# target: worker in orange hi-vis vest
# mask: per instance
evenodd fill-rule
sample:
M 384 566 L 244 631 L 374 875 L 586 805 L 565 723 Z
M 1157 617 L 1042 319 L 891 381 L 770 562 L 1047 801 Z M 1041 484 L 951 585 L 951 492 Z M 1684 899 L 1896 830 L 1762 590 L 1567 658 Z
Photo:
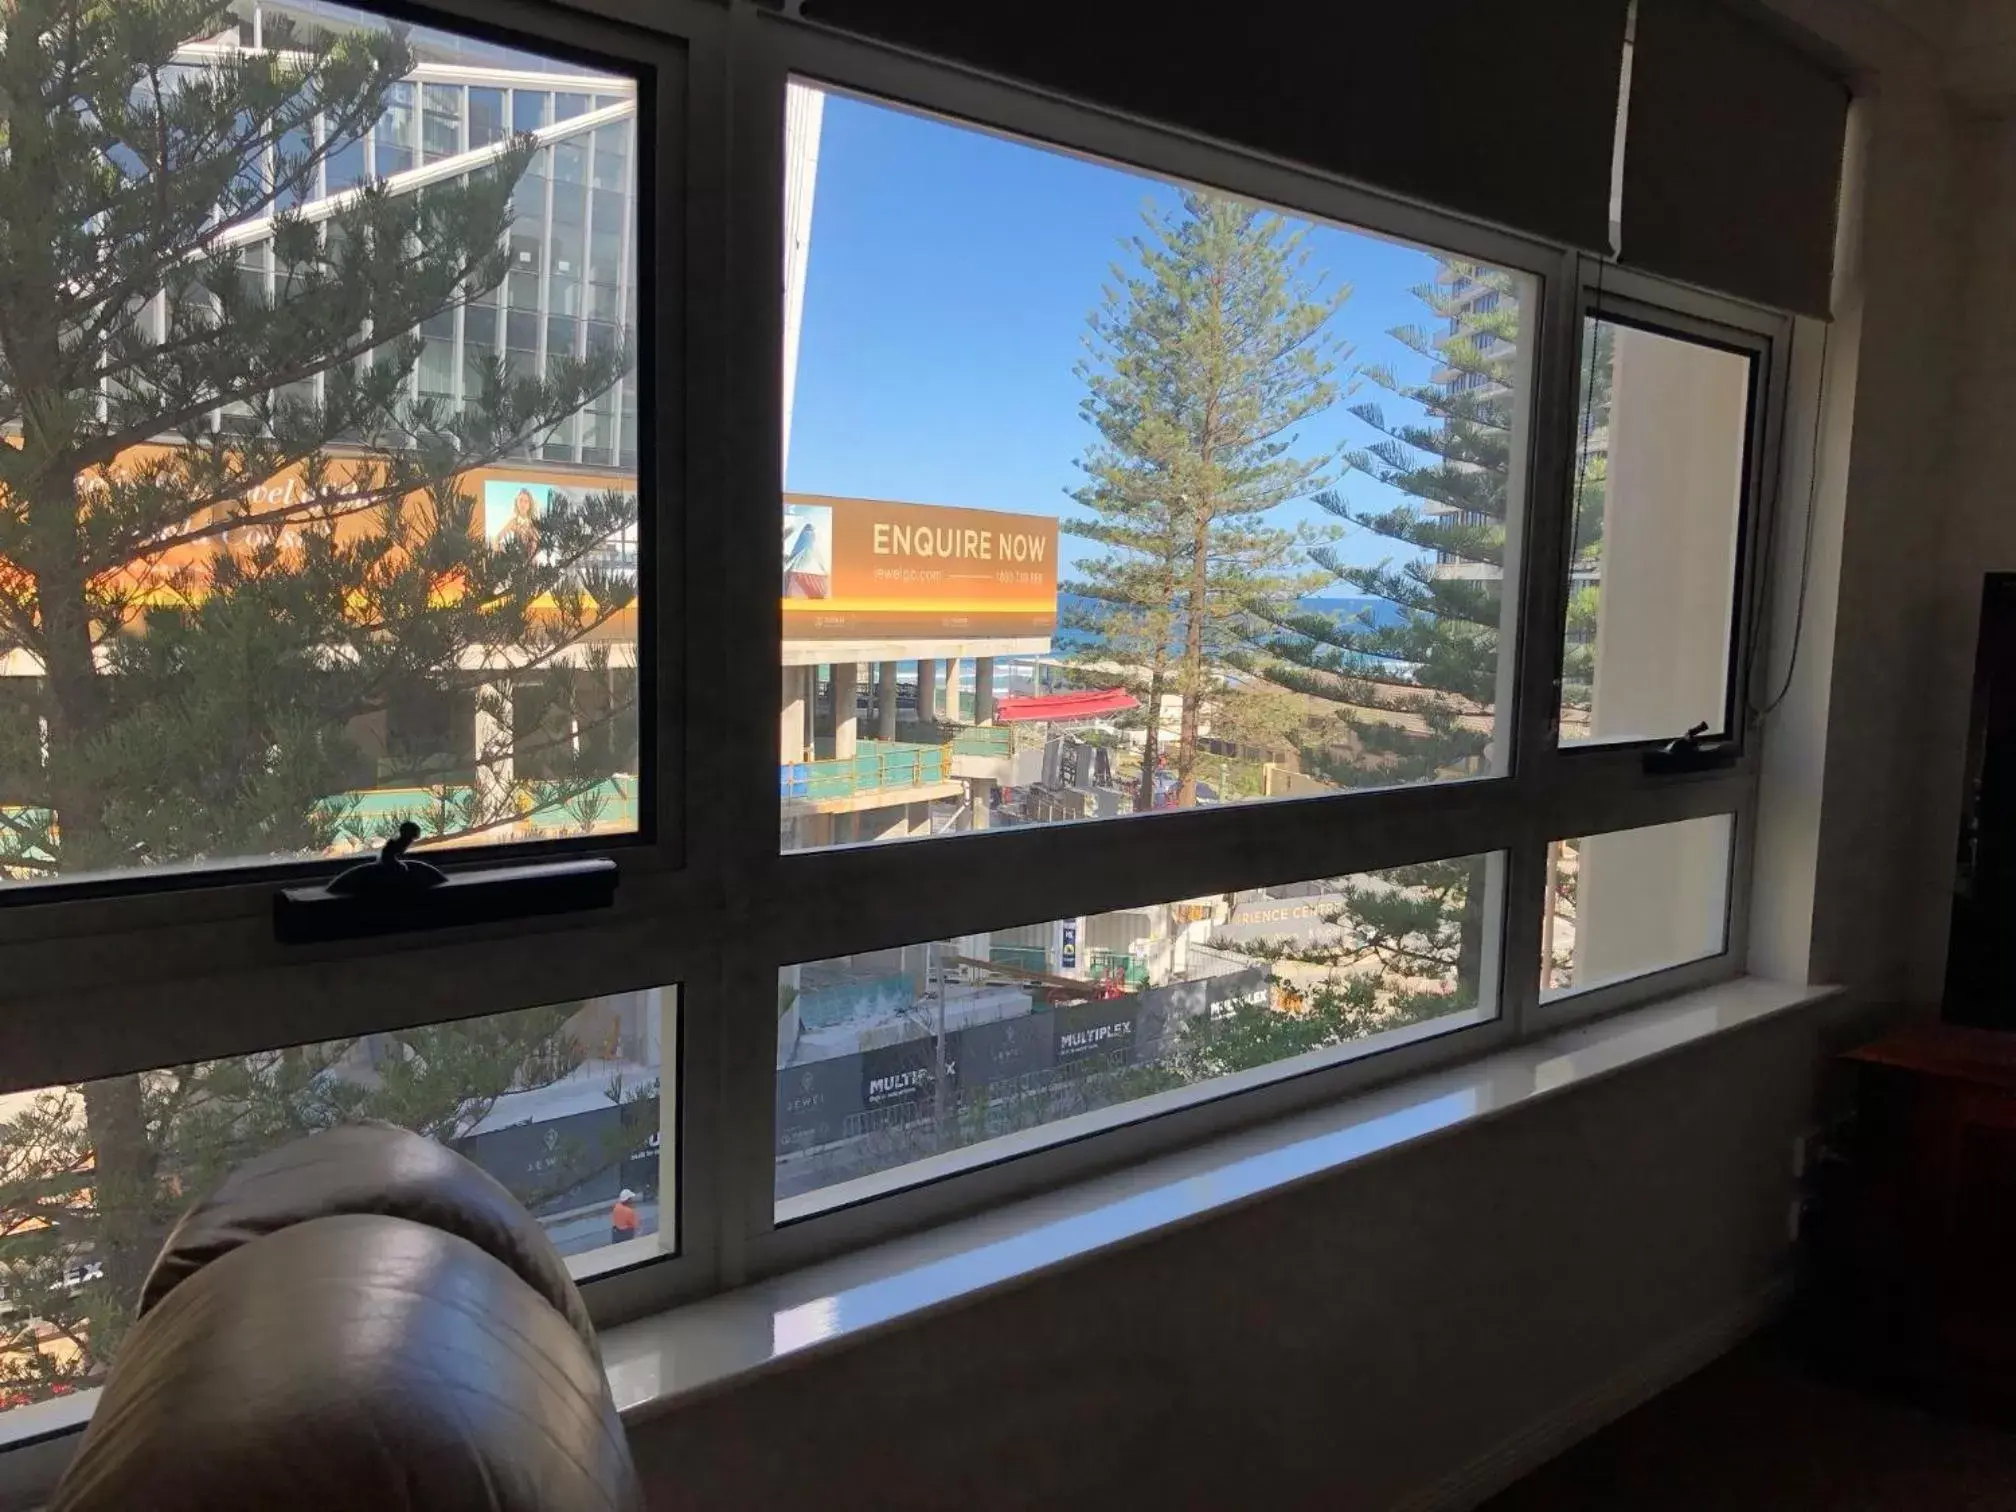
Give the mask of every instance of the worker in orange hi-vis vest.
M 639 1235 L 639 1216 L 635 1206 L 636 1192 L 624 1187 L 612 1207 L 610 1215 L 611 1229 L 610 1240 L 612 1244 L 634 1239 Z

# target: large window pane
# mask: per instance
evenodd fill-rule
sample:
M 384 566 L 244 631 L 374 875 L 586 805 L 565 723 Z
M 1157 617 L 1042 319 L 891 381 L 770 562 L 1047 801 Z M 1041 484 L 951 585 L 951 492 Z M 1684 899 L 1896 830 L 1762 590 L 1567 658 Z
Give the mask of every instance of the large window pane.
M 579 1276 L 672 1249 L 672 1172 L 659 1093 L 666 1047 L 676 1043 L 676 993 L 669 987 L 153 1070 L 90 1084 L 51 1087 L 0 1096 L 0 1369 L 0 1409 L 98 1384 L 113 1356 L 148 1268 L 179 1213 L 239 1164 L 315 1131 L 366 1120 L 386 1120 L 452 1146 L 500 1180 L 538 1219 Z
M 239 226 L 163 224 L 169 287 L 133 302 L 159 314 L 94 364 L 19 364 L 0 351 L 0 389 L 17 409 L 57 416 L 51 454 L 84 458 L 77 471 L 0 483 L 0 675 L 20 716 L 0 721 L 0 886 L 150 868 L 343 855 L 377 847 L 409 816 L 436 846 L 632 833 L 639 815 L 635 614 L 635 475 L 573 468 L 579 414 L 612 414 L 637 350 L 597 346 L 582 364 L 539 361 L 550 321 L 556 357 L 574 354 L 587 240 L 583 145 L 402 191 L 384 206 L 345 205 L 274 242 L 253 206 Z M 251 158 L 336 189 L 460 150 L 465 99 L 500 130 L 511 98 L 536 121 L 552 101 L 511 81 L 552 70 L 544 58 L 423 32 L 415 34 L 418 77 L 388 81 L 344 63 L 357 49 L 302 55 L 292 94 L 257 88 L 207 31 L 188 58 L 127 58 L 98 82 L 118 91 L 157 64 L 176 90 L 193 182 L 245 159 L 244 133 L 266 138 Z M 0 289 L 71 331 L 91 330 L 102 300 L 129 298 L 102 228 L 147 229 L 159 188 L 132 152 L 87 153 L 103 136 L 91 78 L 56 88 L 52 128 L 81 144 L 70 178 L 29 191 L 0 153 L 0 202 L 35 208 L 0 255 Z M 603 260 L 628 266 L 637 185 L 626 154 L 597 168 Z M 184 445 L 214 414 L 246 443 L 237 453 Z M 318 28 L 391 29 L 358 12 L 332 10 Z M 552 217 L 548 176 L 556 161 L 574 177 Z M 495 267 L 502 246 L 504 282 L 472 287 L 463 270 Z M 357 310 L 369 308 L 372 351 L 358 359 Z M 502 353 L 515 391 L 485 381 Z M 454 85 L 434 73 L 444 51 L 456 56 Z M 200 290 L 219 287 L 256 295 L 220 302 Z M 205 168 L 205 141 L 227 160 Z
M 1750 356 L 1610 321 L 1585 321 L 1578 414 L 1580 432 L 1560 715 L 1562 742 L 1668 739 L 1698 724 L 1723 731 L 1732 654 L 1752 361 Z
M 789 1218 L 965 1167 L 1490 1017 L 1501 858 L 1487 855 L 1047 922 L 790 966 L 780 971 L 775 1187 L 780 1218 Z
M 788 132 L 780 790 L 784 849 L 1480 777 L 1505 770 L 1499 717 L 1510 661 L 1501 565 L 1517 521 L 1528 382 L 1521 331 L 1530 278 L 938 120 L 793 84 Z
M 1561 840 L 1549 847 L 1541 974 L 1542 999 L 1565 996 L 1721 953 L 1725 949 L 1733 824 L 1729 815 L 1717 816 Z

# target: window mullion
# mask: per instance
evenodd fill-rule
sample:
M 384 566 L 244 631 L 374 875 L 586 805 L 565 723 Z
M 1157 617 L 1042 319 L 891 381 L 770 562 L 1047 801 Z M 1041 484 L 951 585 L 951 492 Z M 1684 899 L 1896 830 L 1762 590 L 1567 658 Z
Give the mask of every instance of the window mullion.
M 1513 724 L 1515 781 L 1528 793 L 1548 792 L 1560 778 L 1557 726 L 1562 643 L 1577 436 L 1575 406 L 1581 280 L 1585 258 L 1566 252 L 1544 287 L 1538 331 L 1527 341 L 1535 365 L 1529 413 L 1530 446 L 1524 525 L 1518 559 L 1519 634 Z

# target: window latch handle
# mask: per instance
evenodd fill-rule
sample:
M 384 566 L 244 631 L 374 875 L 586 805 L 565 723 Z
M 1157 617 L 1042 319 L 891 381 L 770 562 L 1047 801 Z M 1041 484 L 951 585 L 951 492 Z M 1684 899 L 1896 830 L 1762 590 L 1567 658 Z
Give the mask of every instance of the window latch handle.
M 340 873 L 327 884 L 327 892 L 340 896 L 383 895 L 392 894 L 408 895 L 445 884 L 448 879 L 445 873 L 428 862 L 406 858 L 405 853 L 421 836 L 420 827 L 410 819 L 401 823 L 397 834 L 386 841 L 377 859 L 351 867 Z
M 274 934 L 281 943 L 298 944 L 497 922 L 611 906 L 619 876 L 615 861 L 600 857 L 457 868 L 449 872 L 404 854 L 421 837 L 418 826 L 407 820 L 374 860 L 343 870 L 325 884 L 280 889 L 274 896 Z
M 1700 721 L 1679 736 L 1644 752 L 1641 769 L 1648 775 L 1672 775 L 1722 770 L 1734 765 L 1737 754 L 1736 742 L 1726 738 L 1703 739 L 1708 729 L 1707 721 Z

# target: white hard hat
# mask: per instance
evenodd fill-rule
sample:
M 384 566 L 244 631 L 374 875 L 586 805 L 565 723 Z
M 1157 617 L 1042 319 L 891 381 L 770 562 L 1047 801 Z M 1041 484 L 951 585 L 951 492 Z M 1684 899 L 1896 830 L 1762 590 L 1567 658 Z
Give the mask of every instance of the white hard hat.
M 618 1200 L 624 1202 L 630 1202 L 635 1200 L 636 1194 L 634 1191 L 626 1187 L 621 1190 L 619 1194 Z

